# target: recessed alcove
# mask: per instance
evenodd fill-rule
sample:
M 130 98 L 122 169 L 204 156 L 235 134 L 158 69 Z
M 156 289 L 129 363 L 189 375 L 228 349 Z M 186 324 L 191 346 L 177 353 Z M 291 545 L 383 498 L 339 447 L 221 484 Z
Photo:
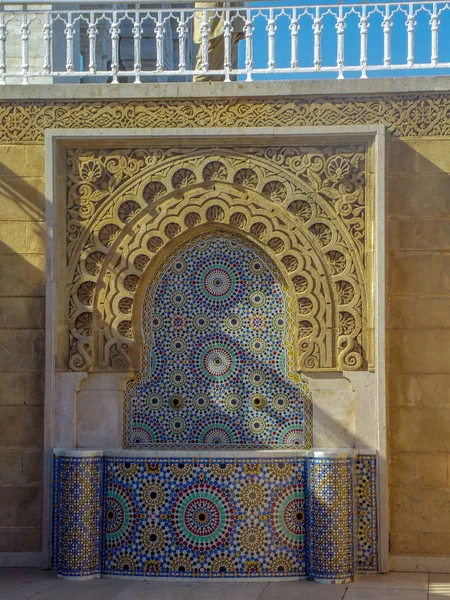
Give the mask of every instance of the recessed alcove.
M 48 137 L 48 158 L 53 167 L 48 196 L 59 201 L 50 203 L 48 229 L 52 276 L 49 281 L 47 342 L 55 361 L 47 395 L 47 448 L 55 448 L 53 475 L 48 461 L 47 511 L 52 510 L 53 563 L 60 576 L 195 577 L 310 577 L 320 581 L 338 582 L 352 580 L 358 572 L 385 570 L 386 551 L 384 402 L 383 263 L 377 258 L 383 251 L 382 179 L 376 173 L 383 163 L 382 130 L 361 127 L 344 131 L 333 128 L 270 130 L 256 138 L 251 130 L 199 132 L 180 139 L 176 130 L 140 131 L 138 139 L 117 131 L 99 140 L 96 132 Z

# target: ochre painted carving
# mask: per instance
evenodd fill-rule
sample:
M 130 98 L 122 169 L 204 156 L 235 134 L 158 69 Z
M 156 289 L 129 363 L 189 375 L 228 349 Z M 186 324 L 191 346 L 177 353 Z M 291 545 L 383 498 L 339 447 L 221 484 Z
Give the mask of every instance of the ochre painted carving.
M 44 142 L 45 129 L 50 128 L 88 128 L 251 127 L 358 125 L 381 124 L 398 137 L 442 136 L 450 134 L 450 94 L 444 93 L 411 94 L 387 94 L 383 95 L 280 98 L 183 99 L 155 100 L 56 102 L 0 102 L 0 134 L 3 144 Z
M 372 363 L 371 318 L 371 300 L 366 294 L 366 286 L 371 276 L 371 240 L 366 221 L 372 199 L 366 188 L 367 146 L 348 144 L 343 146 L 307 147 L 174 148 L 102 150 L 68 149 L 67 249 L 66 314 L 69 331 L 69 369 L 122 370 L 139 369 L 142 294 L 153 274 L 169 252 L 192 236 L 212 229 L 237 232 L 255 243 L 271 256 L 287 281 L 295 306 L 295 348 L 297 369 L 307 370 L 355 370 L 370 367 Z

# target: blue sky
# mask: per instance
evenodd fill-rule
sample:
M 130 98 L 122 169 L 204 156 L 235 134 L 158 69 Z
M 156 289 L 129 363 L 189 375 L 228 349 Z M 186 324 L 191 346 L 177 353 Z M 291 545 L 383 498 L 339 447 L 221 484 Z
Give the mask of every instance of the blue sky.
M 429 63 L 431 54 L 431 40 L 430 15 L 422 12 L 416 18 L 417 23 L 415 31 L 415 63 Z M 406 16 L 403 12 L 393 15 L 392 42 L 392 64 L 406 64 L 407 52 L 407 39 Z M 383 16 L 375 13 L 369 19 L 368 42 L 368 54 L 369 64 L 382 64 L 384 51 L 382 22 Z M 359 19 L 355 14 L 346 18 L 345 43 L 345 65 L 359 65 L 360 55 L 360 32 L 358 26 Z M 291 43 L 288 18 L 283 16 L 277 20 L 276 44 L 276 67 L 290 67 Z M 337 36 L 335 27 L 336 19 L 330 15 L 324 17 L 322 36 L 322 62 L 323 66 L 336 64 Z M 313 66 L 313 41 L 312 18 L 304 17 L 300 21 L 301 28 L 299 32 L 299 56 L 300 66 Z M 260 17 L 255 21 L 254 38 L 254 68 L 266 68 L 268 58 L 266 20 Z M 440 16 L 439 35 L 439 62 L 450 62 L 450 7 Z M 450 74 L 450 69 L 407 69 L 403 70 L 376 71 L 367 73 L 369 77 L 435 74 Z M 280 74 L 254 75 L 254 79 L 335 78 L 337 73 L 317 73 L 307 74 L 303 73 L 296 75 L 288 74 L 284 76 Z M 241 41 L 239 48 L 239 68 L 245 68 L 245 42 Z M 283 6 L 284 2 L 251 2 L 251 7 Z M 307 6 L 315 3 L 306 1 L 300 1 L 286 2 L 286 6 Z M 360 77 L 360 72 L 352 73 L 345 73 L 345 78 Z M 432 3 L 424 3 L 425 7 L 432 9 Z M 325 2 L 320 4 L 335 5 L 335 2 Z M 343 2 L 344 7 L 348 7 L 349 2 Z M 407 3 L 401 6 L 407 11 Z M 439 3 L 441 8 L 445 3 Z

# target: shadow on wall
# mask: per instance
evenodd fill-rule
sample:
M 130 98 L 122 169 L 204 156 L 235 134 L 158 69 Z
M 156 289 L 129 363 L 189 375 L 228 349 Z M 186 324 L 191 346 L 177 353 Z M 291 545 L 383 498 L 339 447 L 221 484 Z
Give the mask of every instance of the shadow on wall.
M 44 176 L 21 177 L 18 173 L 27 169 L 26 149 L 11 148 L 14 159 L 9 156 L 2 163 L 3 149 L 7 155 L 11 149 L 3 147 L 0 160 L 0 428 L 0 552 L 40 552 L 42 545 L 42 458 L 44 414 L 45 278 L 45 196 L 43 192 Z M 17 158 L 17 171 L 14 163 Z

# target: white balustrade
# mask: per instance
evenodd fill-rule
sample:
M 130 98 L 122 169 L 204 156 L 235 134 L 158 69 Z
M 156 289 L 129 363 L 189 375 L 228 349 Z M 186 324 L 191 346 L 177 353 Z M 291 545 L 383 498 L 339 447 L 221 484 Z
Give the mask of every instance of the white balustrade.
M 363 78 L 389 70 L 402 75 L 435 72 L 450 73 L 450 2 L 370 2 L 309 5 L 296 1 L 273 0 L 268 6 L 261 2 L 235 0 L 224 3 L 198 6 L 178 0 L 163 3 L 152 0 L 137 4 L 110 3 L 105 0 L 78 0 L 77 4 L 61 0 L 55 5 L 40 3 L 35 0 L 0 0 L 0 84 L 17 83 L 48 83 L 53 81 L 84 82 L 154 81 L 189 80 L 195 75 L 222 76 L 223 80 L 287 77 L 295 78 L 310 77 L 321 72 L 327 77 L 343 78 L 348 73 L 355 73 Z M 210 37 L 212 28 L 222 37 L 222 68 L 210 69 Z M 233 64 L 235 35 L 238 30 L 242 37 L 240 62 Z M 195 17 L 199 26 L 199 45 L 194 44 L 193 35 Z

